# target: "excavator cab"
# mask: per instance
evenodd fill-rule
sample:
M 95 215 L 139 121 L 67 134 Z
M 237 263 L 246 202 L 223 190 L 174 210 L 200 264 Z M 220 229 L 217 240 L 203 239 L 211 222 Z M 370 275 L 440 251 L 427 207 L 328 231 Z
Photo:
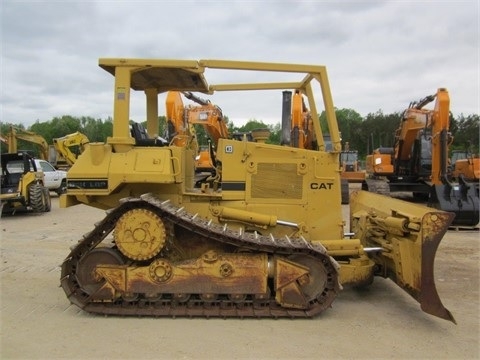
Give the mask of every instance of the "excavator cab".
M 419 177 L 424 178 L 428 178 L 431 176 L 432 168 L 432 154 L 431 133 L 427 130 L 421 130 L 418 134 L 413 145 L 412 156 L 407 162 L 409 168 L 407 172 L 406 170 L 405 176 L 411 175 L 411 181 L 415 181 Z

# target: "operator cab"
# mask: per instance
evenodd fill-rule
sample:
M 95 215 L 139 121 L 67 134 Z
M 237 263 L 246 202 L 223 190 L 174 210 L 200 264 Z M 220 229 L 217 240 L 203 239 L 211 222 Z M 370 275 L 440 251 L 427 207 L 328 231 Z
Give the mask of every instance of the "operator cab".
M 17 191 L 18 186 L 23 175 L 30 171 L 37 171 L 32 155 L 25 151 L 15 153 L 7 153 L 1 155 L 1 165 L 2 169 L 1 180 L 1 193 L 11 193 Z

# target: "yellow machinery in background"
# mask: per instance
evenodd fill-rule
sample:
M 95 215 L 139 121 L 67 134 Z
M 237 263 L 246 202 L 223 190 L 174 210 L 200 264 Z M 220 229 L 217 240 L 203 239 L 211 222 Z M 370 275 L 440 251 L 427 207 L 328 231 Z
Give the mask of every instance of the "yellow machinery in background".
M 341 176 L 342 179 L 346 179 L 350 183 L 362 183 L 366 178 L 366 171 L 361 169 L 360 168 L 360 162 L 358 158 L 358 150 L 350 150 L 348 141 L 340 154 Z
M 42 136 L 37 134 L 33 132 L 22 129 L 17 128 L 13 126 L 10 126 L 10 130 L 7 134 L 6 142 L 8 145 L 8 153 L 16 153 L 19 151 L 18 146 L 18 140 L 22 140 L 36 145 L 40 159 L 47 160 L 49 159 L 49 146 L 46 140 Z
M 44 173 L 37 167 L 33 155 L 26 151 L 20 151 L 11 153 L 3 153 L 0 155 L 1 165 L 1 181 L 0 204 L 0 213 L 14 213 L 18 211 L 26 211 L 38 213 L 47 212 L 51 211 L 51 202 L 49 190 L 45 185 Z
M 33 132 L 11 126 L 10 125 L 10 130 L 2 141 L 8 145 L 8 153 L 15 153 L 19 151 L 18 146 L 18 140 L 22 140 L 36 145 L 38 154 L 38 158 L 48 161 L 57 168 L 62 168 L 67 169 L 75 162 L 77 157 L 83 152 L 85 147 L 89 142 L 87 136 L 79 132 L 68 134 L 62 137 L 53 139 L 53 145 L 49 145 L 45 138 L 42 136 Z
M 89 140 L 87 136 L 80 132 L 73 132 L 75 133 L 68 134 L 62 137 L 53 139 L 53 151 L 50 151 L 50 162 L 57 167 L 61 167 L 68 168 L 72 166 L 75 162 L 78 157 L 85 149 L 85 148 L 89 142 Z
M 375 276 L 388 277 L 420 303 L 425 312 L 454 322 L 453 316 L 443 305 L 436 291 L 433 273 L 435 252 L 454 215 L 450 213 L 362 191 L 352 194 L 350 222 L 352 226 L 347 232 L 342 214 L 339 157 L 341 142 L 325 66 L 241 61 L 101 58 L 98 65 L 114 77 L 114 95 L 113 133 L 105 143 L 90 143 L 68 172 L 68 191 L 59 199 L 62 207 L 82 204 L 107 210 L 107 214 L 71 251 L 62 264 L 61 285 L 69 301 L 87 312 L 116 315 L 187 317 L 246 317 L 297 318 L 314 317 L 329 308 L 343 286 L 368 286 Z M 195 182 L 195 157 L 198 151 L 187 130 L 181 143 L 159 139 L 158 95 L 172 91 L 213 95 L 222 92 L 231 93 L 239 104 L 246 104 L 240 99 L 245 92 L 256 92 L 258 104 L 266 92 L 287 90 L 297 94 L 309 112 L 308 133 L 298 137 L 298 146 L 289 142 L 282 145 L 265 144 L 263 131 L 258 141 L 219 136 L 215 153 L 216 175 L 215 181 Z M 130 124 L 130 96 L 132 91 L 144 92 L 146 101 L 146 127 Z M 332 147 L 326 150 L 316 102 L 322 98 Z M 205 76 L 207 71 L 214 78 L 238 79 L 223 83 L 209 83 Z

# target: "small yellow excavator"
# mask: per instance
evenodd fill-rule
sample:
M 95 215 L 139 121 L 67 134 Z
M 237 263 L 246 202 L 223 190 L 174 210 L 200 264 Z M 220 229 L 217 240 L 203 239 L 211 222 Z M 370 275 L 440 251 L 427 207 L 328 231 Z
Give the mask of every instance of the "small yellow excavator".
M 7 134 L 8 153 L 16 153 L 19 151 L 18 146 L 18 140 L 22 140 L 36 145 L 39 154 L 39 158 L 45 160 L 49 160 L 49 146 L 47 142 L 44 137 L 40 135 L 33 132 L 18 128 L 11 125 L 10 130 Z
M 68 134 L 62 137 L 53 139 L 53 145 L 55 152 L 55 159 L 50 160 L 51 163 L 58 167 L 63 167 L 68 168 L 72 166 L 75 162 L 79 155 L 85 150 L 85 146 L 90 142 L 87 136 L 80 132 L 73 132 L 75 133 Z

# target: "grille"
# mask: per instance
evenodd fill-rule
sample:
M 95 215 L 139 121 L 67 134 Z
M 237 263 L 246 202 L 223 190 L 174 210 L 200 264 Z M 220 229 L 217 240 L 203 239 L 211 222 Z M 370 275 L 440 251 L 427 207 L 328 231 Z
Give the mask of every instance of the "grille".
M 280 198 L 293 199 L 302 199 L 303 183 L 303 177 L 297 174 L 297 164 L 259 163 L 257 167 L 257 173 L 252 176 L 251 198 L 261 198 L 276 199 Z

